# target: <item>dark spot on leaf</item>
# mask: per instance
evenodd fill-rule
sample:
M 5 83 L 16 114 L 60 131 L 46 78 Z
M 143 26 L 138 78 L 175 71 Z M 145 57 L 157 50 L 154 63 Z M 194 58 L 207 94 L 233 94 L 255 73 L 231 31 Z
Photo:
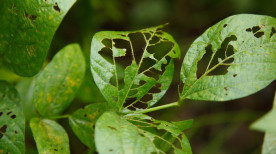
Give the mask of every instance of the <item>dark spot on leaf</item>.
M 167 126 L 169 125 L 165 123 L 164 125 Z
M 229 89 L 226 87 L 224 87 L 224 90 L 227 91 Z
M 84 117 L 87 117 L 87 114 L 84 114 Z
M 139 82 L 140 85 L 144 85 L 146 82 L 147 81 L 141 80 Z
M 8 115 L 12 113 L 12 112 L 11 111 L 6 114 Z
M 225 93 L 226 97 L 228 94 L 229 93 Z
M 161 88 L 162 84 L 158 83 L 156 85 L 157 88 Z
M 57 3 L 57 1 L 53 7 L 54 10 L 60 13 L 61 10 L 60 9 Z
M 224 24 L 223 26 L 224 28 L 227 27 L 227 24 Z
M 252 27 L 252 32 L 255 33 L 261 29 L 259 26 L 256 26 Z
M 15 129 L 14 133 L 17 134 L 18 133 Z
M 145 135 L 141 133 L 138 134 L 142 137 L 145 137 Z
M 0 112 L 0 116 L 2 116 L 3 112 Z
M 156 64 L 156 61 L 148 57 L 149 58 L 144 58 L 142 63 L 140 67 L 138 72 L 139 74 L 145 71 L 146 70 L 147 70 L 155 64 Z
M 237 75 L 238 74 L 233 74 L 233 77 L 236 77 Z
M 38 17 L 34 15 L 30 15 L 29 18 L 29 19 L 33 21 L 34 20 Z
M 117 130 L 117 129 L 111 126 L 108 126 L 109 128 L 113 130 Z
M 114 151 L 112 150 L 114 149 L 109 149 L 110 152 Z
M 153 96 L 149 94 L 147 94 L 143 96 L 140 100 L 143 102 L 147 102 L 153 99 Z
M 134 103 L 137 99 L 137 97 L 133 97 L 135 98 L 130 98 L 126 99 L 125 104 L 124 102 L 124 107 L 126 107 Z M 132 107 L 128 107 L 130 108 L 129 109 L 134 110 L 136 109 Z
M 2 97 L 3 98 L 7 95 L 3 94 Z
M 54 149 L 54 151 L 59 151 L 56 149 Z
M 270 39 L 276 32 L 276 31 L 275 27 L 272 27 L 270 35 Z
M 1 134 L 2 133 L 5 133 L 7 128 L 7 125 L 3 125 L 0 129 Z
M 264 32 L 257 32 L 257 33 L 253 35 L 257 38 L 259 38 L 264 35 Z
M 252 29 L 251 28 L 247 28 L 246 31 L 248 32 L 252 32 Z
M 162 91 L 160 89 L 156 87 L 152 87 L 149 91 L 149 93 L 160 93 Z
M 16 118 L 16 115 L 12 115 L 11 118 L 14 119 Z
M 145 109 L 148 108 L 148 104 L 144 102 L 139 101 L 137 102 L 134 104 L 133 103 L 133 107 L 141 109 Z

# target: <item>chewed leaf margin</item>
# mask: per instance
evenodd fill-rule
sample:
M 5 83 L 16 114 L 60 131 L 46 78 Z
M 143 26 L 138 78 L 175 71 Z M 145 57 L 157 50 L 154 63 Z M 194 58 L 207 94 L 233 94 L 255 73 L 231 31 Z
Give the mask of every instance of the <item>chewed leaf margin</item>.
M 135 31 L 118 32 L 114 31 L 104 31 L 96 33 L 92 40 L 91 55 L 90 61 L 92 73 L 96 84 L 110 105 L 120 111 L 124 107 L 132 110 L 148 108 L 153 105 L 163 96 L 170 85 L 173 77 L 174 63 L 174 58 L 180 58 L 180 48 L 171 35 L 162 31 L 163 26 L 164 25 Z

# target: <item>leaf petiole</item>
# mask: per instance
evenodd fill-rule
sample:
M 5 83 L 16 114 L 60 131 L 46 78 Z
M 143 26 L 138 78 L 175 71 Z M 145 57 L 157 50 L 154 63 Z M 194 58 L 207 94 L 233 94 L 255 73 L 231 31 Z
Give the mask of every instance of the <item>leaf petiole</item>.
M 134 112 L 137 113 L 141 113 L 139 114 L 146 113 L 156 111 L 168 108 L 172 107 L 179 106 L 179 102 L 174 102 L 172 103 L 163 105 L 151 108 L 146 109 L 144 110 Z

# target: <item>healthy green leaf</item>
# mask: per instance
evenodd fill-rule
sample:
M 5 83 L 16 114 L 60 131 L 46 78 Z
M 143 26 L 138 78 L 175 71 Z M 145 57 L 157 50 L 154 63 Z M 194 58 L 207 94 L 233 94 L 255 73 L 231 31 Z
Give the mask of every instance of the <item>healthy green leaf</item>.
M 276 150 L 276 126 L 275 122 L 276 114 L 276 90 L 275 92 L 273 109 L 268 113 L 264 116 L 255 122 L 249 127 L 252 129 L 254 129 L 260 131 L 265 132 L 264 142 L 263 145 L 262 154 L 273 154 Z
M 111 153 L 130 154 L 149 154 L 155 152 L 160 152 L 155 146 L 153 142 L 154 140 L 154 135 L 139 129 L 134 125 L 112 112 L 106 112 L 97 120 L 95 130 L 95 140 L 97 151 L 101 154 Z
M 82 142 L 83 143 L 91 149 L 95 149 L 94 134 L 94 129 L 96 120 L 104 113 L 104 112 L 109 111 L 112 109 L 106 104 L 108 103 L 94 103 L 96 104 L 91 104 L 86 106 L 84 109 L 80 109 L 76 111 L 72 114 L 69 119 L 69 123 L 72 129 L 76 135 Z
M 75 2 L 76 0 L 30 0 L 5 0 L 1 1 L 0 10 L 0 53 L 1 57 L 3 56 L 4 63 L 17 74 L 23 76 L 32 76 L 39 72 L 42 66 L 47 54 L 47 52 L 54 34 L 62 20 L 65 15 L 71 7 Z
M 69 144 L 69 140 L 66 131 L 56 122 L 52 120 L 36 118 L 32 118 L 30 122 L 30 126 L 36 143 L 37 147 L 39 153 L 43 154 L 47 153 L 64 154 L 68 154 L 70 153 Z
M 180 57 L 180 51 L 179 47 L 172 37 L 167 33 L 163 32 L 159 29 L 164 26 L 158 26 L 137 31 L 127 32 L 104 31 L 98 33 L 93 37 L 91 49 L 91 56 L 90 60 L 92 73 L 96 84 L 110 105 L 119 110 L 120 112 L 123 106 L 128 109 L 147 108 L 153 105 L 163 96 L 170 85 L 173 77 L 174 64 L 173 59 Z
M 276 79 L 276 37 L 275 33 L 276 23 L 276 19 L 268 16 L 243 14 L 229 17 L 221 21 L 210 28 L 202 35 L 193 42 L 184 59 L 181 71 L 181 79 L 184 84 L 184 87 L 181 96 L 181 100 L 188 99 L 218 101 L 223 101 L 230 100 L 246 96 L 256 92 L 269 84 Z
M 262 154 L 271 154 L 275 153 L 276 149 L 276 134 L 274 133 L 266 133 L 264 139 L 264 141 L 262 149 Z
M 25 118 L 21 107 L 19 95 L 15 88 L 10 84 L 6 81 L 0 80 L 0 153 L 9 153 L 24 154 L 25 152 Z
M 272 110 L 268 112 L 265 116 L 262 117 L 251 125 L 250 128 L 256 130 L 268 133 L 276 133 L 276 125 L 275 121 L 276 115 L 276 90 L 275 92 L 274 103 L 273 107 L 274 106 Z
M 85 61 L 80 48 L 78 44 L 72 44 L 65 47 L 55 55 L 53 59 L 46 67 L 37 77 L 35 82 L 33 98 L 35 105 L 36 109 L 38 110 L 40 114 L 45 116 L 58 115 L 69 106 L 77 91 L 81 83 L 85 73 Z

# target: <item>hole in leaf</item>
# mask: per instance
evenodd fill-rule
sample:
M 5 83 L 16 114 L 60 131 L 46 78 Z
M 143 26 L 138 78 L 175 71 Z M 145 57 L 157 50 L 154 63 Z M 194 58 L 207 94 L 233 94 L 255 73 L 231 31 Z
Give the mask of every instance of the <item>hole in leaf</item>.
M 103 39 L 102 42 L 105 46 L 111 49 L 112 47 L 112 40 L 110 39 Z M 111 50 L 111 52 L 112 52 L 112 51 Z
M 11 114 L 13 112 L 9 111 L 11 112 L 7 112 L 7 115 Z
M 17 134 L 19 133 L 15 130 L 14 133 Z
M 134 104 L 133 105 L 134 108 L 145 109 L 149 106 L 147 104 L 140 101 L 139 101 Z
M 125 104 L 124 102 L 124 107 L 126 107 L 130 105 L 135 102 L 137 99 L 137 97 L 133 97 L 135 98 L 130 98 L 126 99 Z M 134 110 L 135 110 L 135 108 L 131 106 L 129 108 L 129 109 Z
M 248 32 L 252 32 L 252 29 L 251 28 L 247 28 L 246 31 Z
M 11 118 L 14 119 L 16 118 L 16 115 L 12 115 Z
M 156 64 L 156 61 L 148 57 L 149 58 L 144 58 L 142 63 L 141 64 L 141 65 L 138 72 L 139 74 L 143 72 L 151 67 L 155 64 Z
M 2 133 L 6 133 L 7 125 L 3 125 L 0 129 L 1 134 Z
M 149 40 L 151 36 L 151 34 L 149 33 L 143 33 L 145 36 L 147 40 Z
M 140 100 L 143 102 L 147 102 L 153 99 L 153 96 L 149 94 L 147 94 L 143 96 Z
M 152 87 L 149 91 L 149 93 L 160 93 L 162 91 L 160 89 L 156 87 Z
M 87 117 L 87 114 L 84 114 L 84 117 Z
M 228 26 L 229 25 L 225 24 L 223 26 L 224 28 Z
M 54 10 L 60 13 L 61 10 L 60 9 L 57 3 L 57 1 L 53 7 Z
M 237 75 L 238 74 L 233 74 L 233 77 L 236 77 Z
M 128 36 L 130 39 L 134 53 L 134 56 L 137 64 L 139 64 L 141 60 L 143 54 L 146 46 L 146 41 L 142 33 L 138 32 L 136 33 L 130 33 Z
M 264 35 L 264 32 L 257 32 L 257 33 L 253 35 L 257 38 L 259 38 Z
M 0 116 L 2 116 L 3 112 L 0 112 Z
M 172 49 L 174 45 L 172 42 L 168 41 L 162 41 L 158 43 L 157 44 L 148 46 L 147 50 L 149 53 L 154 54 L 154 58 L 157 58 L 155 59 L 160 60 L 166 56 Z
M 133 58 L 131 50 L 130 42 L 122 39 L 113 39 L 114 44 L 113 44 L 115 48 L 122 49 L 126 50 L 125 51 L 125 56 L 117 57 L 115 57 L 116 65 L 117 63 L 119 64 L 125 68 L 130 65 L 131 65 Z
M 261 29 L 259 26 L 256 26 L 252 27 L 252 32 L 255 33 Z
M 159 42 L 160 40 L 160 38 L 156 36 L 153 36 L 151 40 L 148 42 L 151 44 L 155 44 Z
M 271 31 L 270 38 L 276 33 L 276 31 L 275 27 L 272 27 Z
M 197 78 L 199 78 L 204 74 L 206 69 L 207 69 L 208 64 L 211 59 L 212 53 L 212 46 L 210 43 L 209 45 L 205 47 L 205 53 L 199 62 L 198 61 L 197 68 Z

